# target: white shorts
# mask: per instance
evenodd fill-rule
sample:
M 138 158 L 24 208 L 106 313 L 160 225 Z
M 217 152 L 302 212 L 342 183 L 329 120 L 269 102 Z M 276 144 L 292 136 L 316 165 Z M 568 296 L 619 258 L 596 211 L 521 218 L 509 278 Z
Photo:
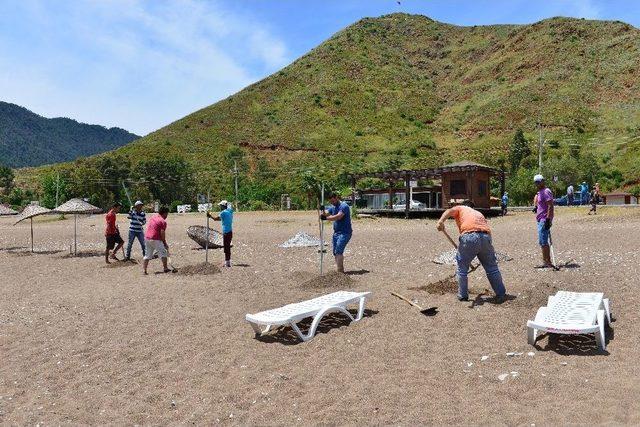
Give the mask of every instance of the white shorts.
M 144 259 L 149 260 L 153 259 L 155 253 L 161 258 L 166 258 L 168 255 L 167 251 L 162 241 L 158 240 L 153 240 L 145 239 L 145 247 L 146 247 Z

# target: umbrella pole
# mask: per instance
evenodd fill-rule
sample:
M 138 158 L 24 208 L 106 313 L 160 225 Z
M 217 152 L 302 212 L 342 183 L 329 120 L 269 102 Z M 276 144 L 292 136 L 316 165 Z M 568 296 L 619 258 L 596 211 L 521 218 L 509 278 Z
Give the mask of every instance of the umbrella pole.
M 324 221 L 321 220 L 320 225 L 320 275 L 324 274 L 323 273 L 324 268 Z M 321 187 L 321 210 L 324 211 L 324 182 Z
M 77 214 L 74 214 L 74 256 L 77 256 Z
M 31 217 L 30 220 L 31 241 L 31 251 L 33 254 L 34 250 L 34 241 L 33 224 L 33 217 Z
M 209 240 L 210 236 L 209 221 L 209 215 L 207 210 L 206 213 L 206 234 L 205 253 L 205 263 L 208 263 L 208 258 Z

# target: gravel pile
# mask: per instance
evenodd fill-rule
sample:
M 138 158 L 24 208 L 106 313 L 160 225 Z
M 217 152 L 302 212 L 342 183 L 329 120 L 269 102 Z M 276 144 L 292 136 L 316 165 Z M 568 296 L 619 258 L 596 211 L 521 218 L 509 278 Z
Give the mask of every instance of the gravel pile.
M 187 265 L 182 267 L 177 270 L 178 274 L 190 276 L 195 275 L 211 275 L 216 274 L 221 272 L 220 268 L 214 264 L 208 263 L 200 263 L 193 265 Z
M 432 261 L 437 264 L 452 265 L 457 265 L 456 258 L 457 250 L 452 250 L 450 251 L 444 252 L 439 255 Z M 505 254 L 500 252 L 496 252 L 496 257 L 498 262 L 512 261 L 512 258 Z
M 302 247 L 315 247 L 320 246 L 320 239 L 310 235 L 300 230 L 296 235 L 279 246 L 283 248 Z M 325 247 L 327 244 L 325 241 Z
M 355 281 L 349 276 L 345 274 L 334 271 L 320 275 L 315 275 L 301 284 L 302 288 L 349 288 Z

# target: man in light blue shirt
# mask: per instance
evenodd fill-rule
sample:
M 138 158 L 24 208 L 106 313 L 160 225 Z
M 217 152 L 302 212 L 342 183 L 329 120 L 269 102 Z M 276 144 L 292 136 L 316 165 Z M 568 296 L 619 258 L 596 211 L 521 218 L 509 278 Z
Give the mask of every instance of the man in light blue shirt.
M 214 217 L 208 211 L 207 215 L 215 221 L 219 221 L 222 223 L 223 245 L 225 257 L 225 267 L 231 267 L 231 246 L 233 235 L 232 229 L 233 219 L 233 210 L 231 205 L 227 200 L 222 200 L 218 205 L 221 210 L 219 215 Z
M 337 194 L 331 194 L 329 199 L 331 204 L 326 213 L 321 213 L 321 219 L 333 222 L 334 235 L 333 236 L 333 252 L 337 267 L 337 272 L 344 273 L 344 252 L 346 247 L 352 236 L 352 228 L 350 212 L 350 208 L 343 200 L 342 202 Z

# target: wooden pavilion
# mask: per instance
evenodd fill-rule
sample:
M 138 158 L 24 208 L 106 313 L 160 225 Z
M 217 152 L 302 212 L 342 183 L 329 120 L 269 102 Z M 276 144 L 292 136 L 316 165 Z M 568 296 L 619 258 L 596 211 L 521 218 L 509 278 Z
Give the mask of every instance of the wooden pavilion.
M 401 180 L 404 184 L 404 200 L 405 204 L 403 213 L 405 218 L 409 218 L 410 214 L 416 212 L 411 210 L 411 188 L 420 180 L 440 181 L 440 185 L 433 186 L 439 189 L 441 201 L 437 207 L 428 206 L 421 212 L 440 212 L 467 199 L 472 201 L 479 210 L 491 213 L 490 196 L 490 178 L 497 178 L 500 182 L 500 196 L 505 192 L 505 171 L 470 161 L 462 161 L 436 168 L 428 169 L 383 171 L 357 174 L 351 175 L 352 196 L 352 205 L 356 202 L 358 180 L 366 178 L 376 178 L 388 182 L 389 206 L 385 209 L 361 209 L 361 212 L 388 214 L 394 212 L 393 205 L 394 195 L 398 192 L 397 183 Z

